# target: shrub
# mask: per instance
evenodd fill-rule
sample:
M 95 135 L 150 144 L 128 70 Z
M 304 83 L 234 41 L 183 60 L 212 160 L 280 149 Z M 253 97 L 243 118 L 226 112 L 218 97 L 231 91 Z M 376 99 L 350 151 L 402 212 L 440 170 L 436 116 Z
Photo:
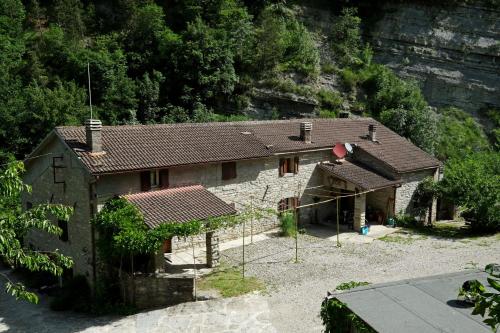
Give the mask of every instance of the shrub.
M 348 68 L 344 68 L 346 69 L 342 70 L 341 75 L 344 85 L 351 91 L 355 89 L 358 83 L 359 79 L 359 77 L 357 73 L 352 70 Z
M 478 230 L 500 230 L 500 153 L 496 152 L 480 152 L 473 153 L 464 158 L 453 158 L 446 162 L 444 176 L 439 184 L 439 188 L 443 196 L 463 208 L 466 216 L 470 220 L 472 228 Z
M 328 62 L 321 65 L 321 72 L 325 74 L 332 74 L 336 73 L 338 69 L 337 69 L 335 65 L 329 62 Z
M 290 237 L 295 237 L 297 232 L 296 227 L 295 221 L 294 214 L 290 212 L 285 212 L 279 217 L 280 221 L 280 225 L 281 231 L 283 236 Z
M 274 70 L 294 70 L 311 77 L 316 77 L 320 72 L 319 54 L 318 50 L 311 35 L 302 23 L 297 20 L 293 11 L 284 6 L 275 4 L 270 6 L 263 10 L 260 19 L 260 25 L 257 31 L 257 39 L 256 62 L 255 66 L 257 70 L 268 73 Z
M 335 289 L 336 290 L 348 290 L 356 287 L 361 286 L 369 285 L 371 283 L 364 281 L 360 282 L 356 281 L 348 281 L 350 282 L 345 282 L 338 285 L 337 286 Z
M 331 110 L 335 110 L 340 107 L 342 106 L 343 100 L 343 99 L 338 92 L 330 90 L 322 89 L 320 89 L 317 93 L 317 97 L 318 101 L 320 104 L 321 108 Z
M 333 297 L 326 297 L 322 303 L 320 314 L 326 333 L 349 332 L 354 328 L 356 332 L 369 333 L 374 333 L 376 332 L 354 313 L 348 308 L 346 304 Z M 351 281 L 349 282 L 343 283 L 337 286 L 335 290 L 346 290 L 361 286 L 368 285 L 368 282 L 361 282 Z
M 319 118 L 337 118 L 337 114 L 338 115 L 336 111 L 327 110 L 323 109 L 320 109 L 319 112 Z
M 359 56 L 361 44 L 361 33 L 360 26 L 361 20 L 357 15 L 357 8 L 344 8 L 342 11 L 342 15 L 336 19 L 332 26 L 331 38 L 331 47 L 335 57 L 338 62 L 344 65 L 349 65 L 356 64 L 360 62 Z
M 484 109 L 480 110 L 482 117 L 483 115 L 492 126 L 490 129 L 486 129 L 486 133 L 489 139 L 491 144 L 497 151 L 500 150 L 500 109 Z
M 289 79 L 267 79 L 262 81 L 262 86 L 279 91 L 285 93 L 292 93 L 301 96 L 308 97 L 312 97 L 316 95 L 315 90 L 311 87 L 307 85 L 300 85 L 296 84 L 293 80 Z
M 438 130 L 439 136 L 436 148 L 436 157 L 442 160 L 450 158 L 462 158 L 471 153 L 477 151 L 482 151 L 489 150 L 489 144 L 487 138 L 480 125 L 468 114 L 460 109 L 452 108 L 440 110 L 439 115 Z
M 399 214 L 394 217 L 395 225 L 399 227 L 416 227 L 418 223 L 414 216 L 407 214 Z

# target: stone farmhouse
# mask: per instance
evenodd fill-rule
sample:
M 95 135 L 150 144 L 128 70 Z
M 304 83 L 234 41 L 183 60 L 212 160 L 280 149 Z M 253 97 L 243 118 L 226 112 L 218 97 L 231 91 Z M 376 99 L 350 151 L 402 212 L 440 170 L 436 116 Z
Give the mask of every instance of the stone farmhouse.
M 180 222 L 236 213 L 250 204 L 282 210 L 317 203 L 299 210 L 299 222 L 304 225 L 318 223 L 334 226 L 336 222 L 336 200 L 327 200 L 337 195 L 344 195 L 339 201 L 340 220 L 358 230 L 366 223 L 385 223 L 388 217 L 401 213 L 413 213 L 416 205 L 414 195 L 417 186 L 425 177 L 438 177 L 439 161 L 371 118 L 340 118 L 336 119 L 308 119 L 222 123 L 204 123 L 110 126 L 102 126 L 99 120 L 88 120 L 83 127 L 56 127 L 32 153 L 26 163 L 25 181 L 32 186 L 32 193 L 23 198 L 25 207 L 42 202 L 62 203 L 74 207 L 74 213 L 69 223 L 56 221 L 64 232 L 60 238 L 39 234 L 31 234 L 26 241 L 35 248 L 57 248 L 75 259 L 73 274 L 85 274 L 91 283 L 96 278 L 96 233 L 89 221 L 110 197 L 123 196 L 143 211 L 146 224 L 151 228 L 168 221 Z M 206 238 L 207 249 L 208 265 L 216 265 L 215 250 L 209 249 L 216 241 L 215 237 L 231 238 L 240 230 L 224 231 Z M 168 253 L 184 245 L 183 239 L 166 240 L 156 268 L 162 270 L 163 252 Z M 340 161 L 332 152 L 332 147 L 346 143 L 353 147 L 353 151 Z M 253 227 L 253 232 L 260 232 L 276 227 L 276 217 L 259 221 Z M 435 217 L 435 207 L 424 216 L 432 221 Z

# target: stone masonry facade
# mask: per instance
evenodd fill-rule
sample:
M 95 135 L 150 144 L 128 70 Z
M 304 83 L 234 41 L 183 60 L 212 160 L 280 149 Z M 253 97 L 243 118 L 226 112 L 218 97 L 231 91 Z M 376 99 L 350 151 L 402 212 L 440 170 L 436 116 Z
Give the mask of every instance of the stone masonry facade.
M 47 157 L 36 159 L 29 166 L 24 180 L 34 188 L 32 194 L 23 198 L 25 203 L 62 203 L 74 207 L 74 213 L 68 225 L 69 237 L 67 242 L 39 233 L 31 233 L 27 239 L 28 244 L 40 249 L 52 249 L 57 248 L 74 259 L 74 274 L 84 274 L 91 282 L 95 255 L 93 248 L 93 232 L 89 221 L 108 199 L 120 195 L 140 192 L 140 173 L 135 172 L 96 176 L 91 176 L 78 159 L 61 141 L 53 139 L 39 154 L 50 153 Z M 200 184 L 229 204 L 233 204 L 238 211 L 253 207 L 277 209 L 281 199 L 298 197 L 301 205 L 313 203 L 313 197 L 303 193 L 308 188 L 329 185 L 329 179 L 316 167 L 318 163 L 331 161 L 332 155 L 330 149 L 290 154 L 284 154 L 262 159 L 236 161 L 236 178 L 223 181 L 220 163 L 169 168 L 169 186 L 180 186 L 188 184 Z M 410 211 L 412 197 L 419 182 L 429 176 L 438 176 L 435 169 L 402 174 L 404 181 L 402 186 L 396 189 L 395 206 L 395 213 Z M 277 227 L 277 217 L 246 223 L 245 228 L 246 235 L 259 233 Z M 299 155 L 299 171 L 295 174 L 287 174 L 279 177 L 279 158 L 293 158 Z M 217 236 L 221 241 L 240 236 L 243 231 L 241 226 L 232 229 L 218 231 Z M 362 218 L 366 204 L 366 195 L 356 196 L 355 214 Z M 313 215 L 318 216 L 317 211 L 313 213 L 313 208 L 300 209 L 300 222 L 304 224 L 310 223 Z M 173 246 L 174 250 L 192 245 L 191 240 L 174 239 Z M 319 216 L 328 216 L 327 210 L 335 209 L 333 205 L 323 204 Z M 194 239 L 198 245 L 205 245 L 206 239 L 204 234 Z M 374 161 L 368 160 L 367 164 L 375 166 Z M 63 159 L 52 159 L 61 155 Z
M 93 248 L 92 243 L 92 230 L 89 222 L 92 214 L 90 190 L 91 176 L 74 154 L 58 140 L 53 140 L 41 154 L 49 153 L 50 154 L 33 160 L 28 165 L 24 180 L 28 184 L 32 186 L 32 193 L 23 196 L 23 206 L 50 203 L 64 204 L 73 207 L 74 211 L 68 223 L 68 241 L 63 241 L 56 237 L 43 232 L 33 231 L 28 234 L 25 241 L 28 246 L 41 250 L 53 250 L 57 249 L 62 253 L 71 257 L 74 261 L 73 272 L 77 274 L 83 274 L 88 280 L 92 281 Z

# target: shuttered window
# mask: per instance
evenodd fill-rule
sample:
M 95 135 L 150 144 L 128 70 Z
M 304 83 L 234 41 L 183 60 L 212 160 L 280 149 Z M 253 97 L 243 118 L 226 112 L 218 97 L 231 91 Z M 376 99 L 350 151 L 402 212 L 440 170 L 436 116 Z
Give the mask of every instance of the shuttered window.
M 295 207 L 299 206 L 299 198 L 297 197 L 291 197 L 287 198 L 281 199 L 278 205 L 278 211 L 281 212 L 288 210 L 294 209 Z
M 140 173 L 141 187 L 141 191 L 149 191 L 151 188 L 151 182 L 150 175 L 150 171 L 144 171 Z
M 236 168 L 236 162 L 229 162 L 225 163 L 222 163 L 222 179 L 225 180 L 233 179 L 237 177 Z
M 281 177 L 286 174 L 289 173 L 297 174 L 299 170 L 299 157 L 297 156 L 292 159 L 293 158 L 281 158 L 279 161 L 279 176 Z
M 169 187 L 169 170 L 167 169 L 163 169 L 159 171 L 160 185 L 161 188 L 164 189 Z
M 169 188 L 169 169 L 163 169 L 161 170 L 154 170 L 144 171 L 140 173 L 141 191 L 148 191 L 154 188 Z

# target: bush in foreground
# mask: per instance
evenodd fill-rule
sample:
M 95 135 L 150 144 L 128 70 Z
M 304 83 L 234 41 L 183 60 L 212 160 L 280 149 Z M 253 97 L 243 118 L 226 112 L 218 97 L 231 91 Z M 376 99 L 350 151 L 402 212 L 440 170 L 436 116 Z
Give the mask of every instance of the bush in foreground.
M 443 196 L 447 198 L 464 209 L 464 215 L 471 223 L 472 229 L 497 231 L 500 230 L 500 153 L 496 152 L 482 152 L 470 154 L 465 158 L 450 159 L 446 165 L 444 177 L 439 186 Z

